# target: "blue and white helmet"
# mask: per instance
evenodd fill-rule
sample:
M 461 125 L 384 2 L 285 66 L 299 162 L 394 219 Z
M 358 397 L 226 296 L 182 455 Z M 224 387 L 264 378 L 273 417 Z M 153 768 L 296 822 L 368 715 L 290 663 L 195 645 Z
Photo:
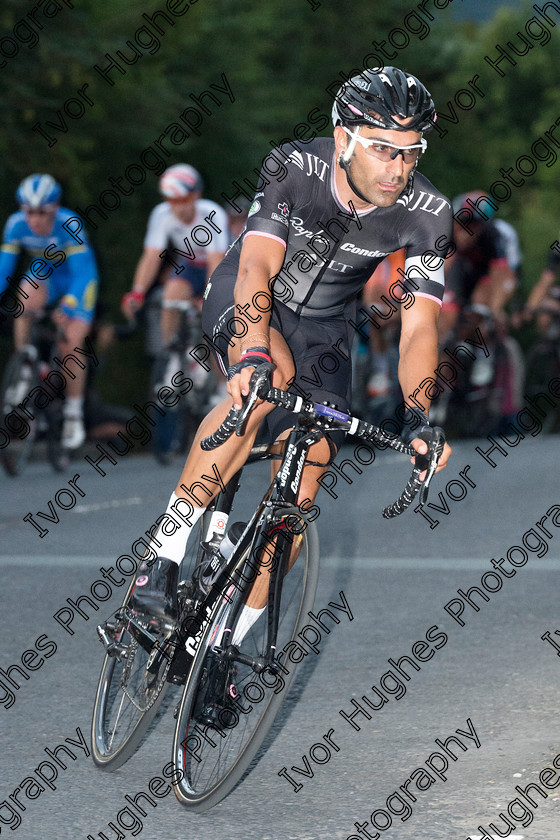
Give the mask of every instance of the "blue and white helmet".
M 47 174 L 32 174 L 24 179 L 20 184 L 16 192 L 16 199 L 20 206 L 28 206 L 34 209 L 48 205 L 58 204 L 61 198 L 62 190 L 60 186 L 52 176 Z

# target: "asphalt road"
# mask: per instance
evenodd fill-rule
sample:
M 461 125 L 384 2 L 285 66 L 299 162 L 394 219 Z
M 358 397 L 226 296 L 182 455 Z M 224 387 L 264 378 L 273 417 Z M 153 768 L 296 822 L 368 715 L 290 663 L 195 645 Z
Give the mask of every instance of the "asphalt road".
M 431 501 L 448 513 L 429 510 L 436 527 L 412 510 L 392 522 L 381 519 L 381 507 L 399 493 L 409 471 L 404 456 L 382 454 L 358 476 L 349 466 L 352 486 L 339 477 L 334 497 L 319 495 L 322 568 L 316 606 L 321 608 L 345 595 L 354 619 L 345 617 L 320 641 L 320 655 L 308 654 L 276 730 L 260 760 L 235 792 L 207 815 L 191 815 L 173 797 L 138 801 L 147 816 L 122 810 L 169 762 L 174 719 L 168 710 L 136 755 L 113 775 L 98 771 L 88 757 L 91 710 L 103 652 L 95 636 L 95 620 L 116 608 L 121 588 L 86 620 L 76 613 L 71 635 L 52 618 L 70 600 L 90 592 L 91 585 L 164 509 L 181 464 L 160 468 L 148 457 L 125 457 L 102 478 L 81 457 L 70 476 L 55 475 L 46 464 L 32 464 L 20 480 L 0 479 L 3 502 L 0 519 L 2 594 L 2 669 L 25 660 L 28 679 L 11 670 L 17 689 L 0 672 L 0 716 L 2 724 L 0 834 L 27 840 L 116 839 L 117 815 L 121 814 L 121 836 L 155 840 L 242 838 L 246 840 L 343 840 L 351 836 L 430 840 L 467 840 L 492 821 L 504 834 L 509 828 L 498 816 L 510 806 L 511 838 L 557 840 L 560 833 L 560 793 L 551 774 L 547 799 L 531 788 L 532 805 L 515 789 L 534 782 L 560 751 L 560 657 L 542 635 L 560 628 L 558 594 L 560 563 L 560 508 L 543 518 L 560 500 L 557 473 L 559 438 L 524 439 L 492 468 L 468 441 L 456 445 L 451 466 L 437 479 Z M 64 742 L 70 753 L 58 752 L 58 778 L 40 790 L 35 770 Z M 84 495 L 70 511 L 59 508 L 54 497 L 74 474 Z M 358 732 L 339 712 L 352 712 L 352 697 L 369 712 L 354 718 Z M 489 600 L 475 594 L 478 612 L 457 595 L 476 585 Z M 49 499 L 60 520 L 56 524 L 37 517 L 38 510 L 49 514 Z M 538 521 L 552 536 L 541 546 L 533 529 Z M 463 627 L 443 607 L 453 599 L 455 613 L 463 605 Z M 330 758 L 316 746 L 332 728 Z M 28 512 L 49 531 L 43 538 L 24 517 Z M 264 473 L 259 465 L 248 480 L 255 491 Z M 427 637 L 432 644 L 416 646 L 413 664 L 400 659 Z M 303 786 L 298 792 L 279 772 L 283 768 Z M 298 774 L 292 767 L 304 769 L 306 756 L 313 778 Z M 436 775 L 446 751 L 449 768 Z M 503 557 L 503 574 L 491 568 Z M 69 494 L 58 494 L 63 504 L 72 504 Z M 396 682 L 397 666 L 408 675 Z M 441 745 L 452 734 L 461 741 Z M 353 459 L 353 446 L 343 452 Z

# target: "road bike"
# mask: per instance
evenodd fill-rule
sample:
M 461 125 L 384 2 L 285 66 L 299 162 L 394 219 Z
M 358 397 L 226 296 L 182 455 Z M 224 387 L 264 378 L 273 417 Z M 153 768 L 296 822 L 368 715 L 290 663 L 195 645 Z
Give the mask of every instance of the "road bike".
M 312 609 L 319 571 L 319 542 L 312 515 L 296 502 L 309 448 L 332 429 L 342 429 L 366 443 L 416 456 L 413 472 L 400 498 L 382 512 L 387 519 L 402 513 L 420 491 L 420 503 L 426 503 L 429 485 L 445 443 L 442 430 L 436 427 L 421 433 L 429 452 L 422 456 L 400 438 L 326 404 L 316 404 L 269 385 L 273 365 L 263 364 L 252 375 L 249 394 L 240 410 L 231 409 L 219 430 L 201 442 L 203 449 L 214 449 L 234 433 L 242 435 L 252 407 L 260 398 L 297 414 L 297 421 L 287 441 L 255 446 L 247 462 L 276 458 L 280 465 L 265 495 L 248 522 L 228 525 L 236 492 L 242 484 L 240 470 L 208 508 L 183 561 L 178 588 L 179 619 L 172 623 L 136 613 L 129 606 L 132 583 L 118 612 L 96 628 L 106 651 L 95 700 L 92 725 L 92 753 L 96 765 L 110 770 L 120 766 L 134 753 L 150 726 L 170 684 L 183 687 L 175 712 L 176 722 L 172 750 L 174 792 L 181 803 L 196 811 L 205 811 L 217 804 L 236 786 L 258 752 L 294 679 L 296 667 L 288 652 Z M 233 645 L 238 618 L 255 586 L 266 594 L 266 608 L 241 641 Z M 418 477 L 426 470 L 424 482 Z
M 461 352 L 460 360 L 452 362 L 456 377 L 448 388 L 433 400 L 430 416 L 460 437 L 485 436 L 499 431 L 503 423 L 519 409 L 525 366 L 522 352 L 516 340 L 499 328 L 492 311 L 486 305 L 472 304 L 463 309 L 445 352 L 454 353 L 458 347 L 468 348 L 470 355 Z M 465 343 L 476 336 L 477 329 L 482 332 L 487 350 L 476 349 L 476 358 L 472 347 Z M 442 353 L 441 360 L 449 361 Z
M 46 404 L 48 397 L 36 398 L 27 409 L 24 400 L 34 389 L 42 387 L 52 366 L 52 359 L 56 352 L 56 343 L 61 331 L 51 322 L 48 311 L 39 311 L 34 316 L 30 332 L 30 343 L 24 348 L 14 351 L 7 362 L 0 387 L 0 403 L 1 425 L 11 432 L 9 443 L 0 450 L 0 461 L 9 476 L 18 476 L 23 472 L 39 439 L 45 439 L 47 457 L 54 470 L 58 472 L 65 470 L 70 463 L 69 452 L 63 446 L 61 441 L 63 420 L 62 413 L 62 399 L 57 395 Z M 44 394 L 51 395 L 49 387 L 43 387 Z M 40 408 L 40 402 L 45 402 L 44 406 Z
M 158 418 L 154 434 L 153 448 L 156 459 L 164 465 L 169 463 L 173 452 L 183 452 L 188 451 L 200 422 L 206 415 L 210 407 L 210 401 L 216 389 L 216 375 L 208 363 L 200 363 L 190 351 L 202 344 L 201 314 L 197 305 L 191 301 L 179 300 L 164 300 L 159 305 L 163 309 L 177 310 L 180 315 L 179 329 L 173 342 L 158 353 L 153 365 L 151 379 L 151 390 L 156 392 L 165 387 L 175 388 L 179 380 L 183 386 L 188 379 L 192 384 L 191 389 L 166 411 L 165 417 Z
M 549 305 L 545 302 L 539 306 L 536 312 L 539 318 L 542 334 L 528 350 L 526 357 L 526 367 L 525 390 L 527 396 L 534 398 L 541 393 L 548 393 L 548 385 L 552 379 L 560 377 L 560 311 L 557 307 L 557 301 L 553 300 L 556 305 Z M 546 405 L 546 414 L 541 421 L 544 434 L 558 431 L 560 424 L 560 412 L 558 406 L 553 407 Z

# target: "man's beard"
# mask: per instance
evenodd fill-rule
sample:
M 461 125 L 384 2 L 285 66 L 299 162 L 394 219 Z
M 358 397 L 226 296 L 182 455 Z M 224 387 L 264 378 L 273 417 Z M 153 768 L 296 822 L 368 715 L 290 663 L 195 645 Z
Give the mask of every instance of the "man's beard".
M 403 178 L 399 178 L 395 181 L 387 181 L 378 180 L 373 184 L 365 182 L 360 176 L 356 179 L 351 169 L 351 161 L 347 163 L 345 170 L 349 185 L 362 199 L 375 206 L 385 207 L 394 205 L 407 186 L 407 182 Z M 380 183 L 395 184 L 395 191 L 380 189 L 377 185 Z

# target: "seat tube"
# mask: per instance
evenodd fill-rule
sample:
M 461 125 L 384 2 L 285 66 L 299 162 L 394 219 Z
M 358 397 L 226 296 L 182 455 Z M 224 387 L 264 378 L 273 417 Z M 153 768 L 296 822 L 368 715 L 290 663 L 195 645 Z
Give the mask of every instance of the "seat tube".
M 204 515 L 203 530 L 204 540 L 209 542 L 213 539 L 215 534 L 221 540 L 225 533 L 235 495 L 238 489 L 242 470 L 241 468 L 227 484 L 225 488 L 215 498 Z

